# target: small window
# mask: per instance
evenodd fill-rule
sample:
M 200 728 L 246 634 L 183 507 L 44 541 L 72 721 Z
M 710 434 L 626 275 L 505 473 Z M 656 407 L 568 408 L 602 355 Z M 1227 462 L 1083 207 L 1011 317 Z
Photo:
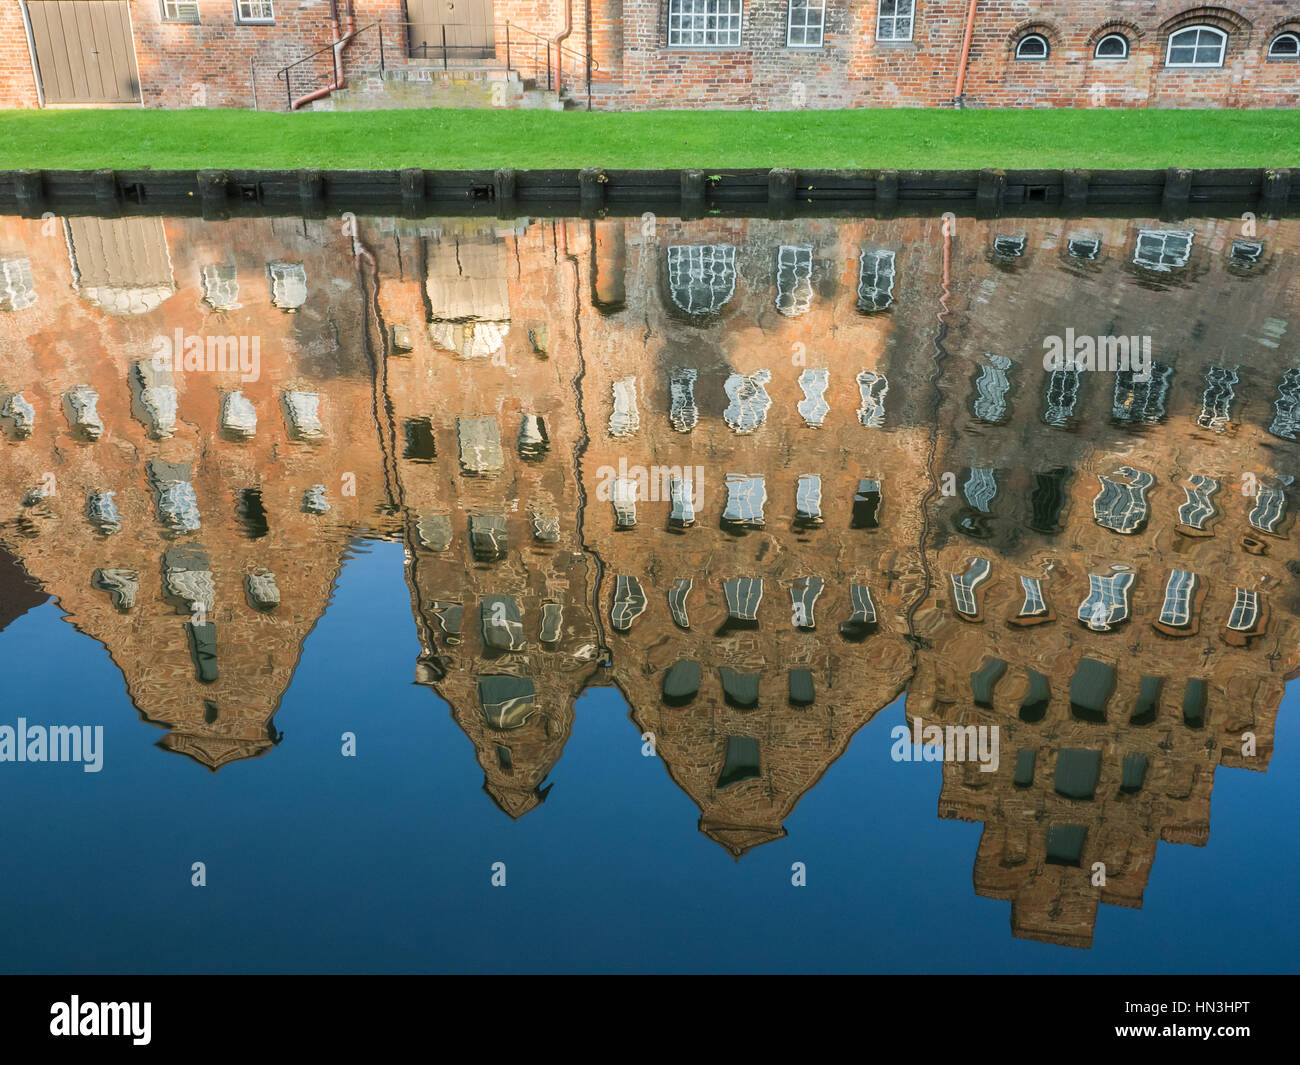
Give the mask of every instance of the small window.
M 275 20 L 272 0 L 236 0 L 236 22 L 243 24 L 258 24 L 273 23 Z
M 305 304 L 307 297 L 307 280 L 304 266 L 300 263 L 272 262 L 267 267 L 272 293 L 272 302 L 277 308 L 290 312 L 295 311 Z
M 200 21 L 197 0 L 162 0 L 162 21 L 196 24 Z
M 777 286 L 776 307 L 781 314 L 788 317 L 794 317 L 804 314 L 810 309 L 813 293 L 811 281 L 813 262 L 813 245 L 783 245 L 779 247 L 777 263 Z
M 668 45 L 672 47 L 738 47 L 741 41 L 742 0 L 669 0 L 668 27 Z
M 914 34 L 914 16 L 915 0 L 879 0 L 876 34 L 877 41 L 912 41 Z
M 825 0 L 789 0 L 788 15 L 787 46 L 791 47 L 808 48 L 820 48 L 824 42 Z
M 1129 43 L 1126 37 L 1117 33 L 1104 35 L 1097 43 L 1094 53 L 1094 59 L 1121 60 L 1129 57 Z
M 1137 265 L 1156 272 L 1165 272 L 1186 267 L 1189 261 L 1194 235 L 1191 231 L 1169 230 L 1151 230 L 1141 229 L 1135 246 L 1133 262 Z
M 1095 260 L 1099 257 L 1102 245 L 1100 239 L 1092 237 L 1069 237 L 1067 244 L 1068 255 L 1072 258 L 1083 260 Z
M 1016 46 L 1015 56 L 1017 60 L 1044 61 L 1050 56 L 1050 46 L 1048 40 L 1040 34 L 1029 34 L 1021 39 Z
M 1227 35 L 1224 31 L 1208 26 L 1194 26 L 1171 33 L 1168 41 L 1166 67 L 1222 67 L 1226 53 Z
M 1267 56 L 1269 60 L 1295 60 L 1300 59 L 1300 35 L 1288 32 L 1278 35 L 1270 44 Z
M 1230 265 L 1240 268 L 1248 269 L 1257 264 L 1262 260 L 1265 245 L 1261 241 L 1234 239 L 1231 246 L 1230 257 Z
M 861 253 L 858 292 L 858 309 L 866 313 L 884 311 L 892 305 L 896 271 L 895 264 L 895 254 L 892 250 L 868 249 Z
M 37 302 L 37 298 L 30 261 L 24 258 L 0 259 L 0 311 L 18 311 L 32 306 Z
M 1027 245 L 1027 238 L 1022 236 L 999 235 L 995 237 L 993 246 L 995 254 L 1003 258 L 1016 258 L 1024 256 Z

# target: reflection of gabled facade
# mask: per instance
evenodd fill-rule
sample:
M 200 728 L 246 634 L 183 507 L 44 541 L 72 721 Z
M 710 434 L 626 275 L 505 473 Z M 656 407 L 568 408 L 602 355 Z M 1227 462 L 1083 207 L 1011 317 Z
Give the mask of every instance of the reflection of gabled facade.
M 449 702 L 499 807 L 515 818 L 537 807 L 574 724 L 574 703 L 588 684 L 616 684 L 673 779 L 701 809 L 700 829 L 735 856 L 783 835 L 785 818 L 875 713 L 905 693 L 909 718 L 1000 729 L 1000 768 L 945 764 L 940 815 L 985 822 L 975 875 L 979 892 L 1011 901 L 1015 934 L 1079 946 L 1090 943 L 1098 902 L 1139 906 L 1158 840 L 1205 844 L 1215 767 L 1266 768 L 1285 679 L 1297 670 L 1294 514 L 1300 371 L 1288 332 L 1295 313 L 1295 226 L 1265 221 L 1249 238 L 1214 220 L 1020 220 L 744 220 L 365 223 L 355 244 L 333 222 L 160 223 L 162 230 L 54 227 L 54 255 L 39 222 L 6 221 L 0 239 L 8 286 L 0 318 L 6 547 L 118 661 L 141 712 L 172 727 L 164 743 L 213 766 L 265 750 L 302 641 L 327 601 L 341 552 L 356 532 L 401 535 L 421 651 L 416 676 Z M 262 373 L 148 370 L 156 336 L 259 336 Z M 1053 343 L 1085 337 L 1107 359 L 1115 336 L 1154 360 L 1149 373 L 1045 363 Z M 101 248 L 97 293 L 162 292 L 165 260 L 174 294 L 109 302 L 77 286 L 64 244 Z M 148 241 L 139 278 L 102 251 Z
M 145 718 L 169 729 L 160 744 L 213 768 L 267 751 L 278 735 L 270 721 L 292 676 L 302 642 L 327 604 L 346 544 L 355 529 L 370 524 L 384 487 L 370 426 L 371 384 L 355 363 L 357 296 L 341 297 L 342 288 L 355 285 L 349 246 L 329 229 L 271 219 L 216 228 L 197 222 L 74 219 L 53 235 L 39 222 L 6 221 L 3 243 L 30 248 L 36 303 L 0 319 L 5 407 L 3 537 L 29 574 L 58 600 L 78 629 L 103 643 L 122 671 L 132 700 Z M 158 338 L 174 338 L 199 337 L 206 365 L 207 337 L 256 339 L 257 380 L 245 380 L 240 366 L 213 371 L 155 360 Z M 290 312 L 276 305 L 261 250 L 270 247 L 304 265 L 313 282 L 310 295 Z M 319 432 L 300 439 L 286 395 L 318 396 Z M 224 298 L 214 307 L 213 267 L 225 276 Z M 69 254 L 39 254 L 69 232 Z M 173 292 L 165 295 L 161 262 L 174 276 Z M 96 259 L 97 283 L 86 287 L 90 259 Z M 323 494 L 329 511 L 307 503 Z M 348 474 L 358 488 L 345 495 Z
M 474 744 L 489 795 L 507 813 L 517 818 L 545 800 L 544 780 L 559 757 L 572 729 L 575 699 L 603 659 L 602 641 L 589 604 L 595 562 L 582 542 L 583 507 L 575 470 L 585 431 L 572 394 L 582 361 L 574 340 L 575 286 L 566 248 L 557 246 L 547 228 L 449 223 L 404 229 L 398 241 L 382 242 L 380 305 L 395 341 L 387 354 L 385 388 L 391 419 L 383 432 L 395 466 L 397 498 L 405 517 L 408 580 L 423 651 L 418 677 L 447 699 L 457 722 Z

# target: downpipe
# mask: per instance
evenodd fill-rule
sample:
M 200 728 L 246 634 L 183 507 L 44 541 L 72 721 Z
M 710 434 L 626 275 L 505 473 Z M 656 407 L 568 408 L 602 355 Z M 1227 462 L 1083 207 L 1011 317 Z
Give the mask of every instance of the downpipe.
M 351 42 L 355 34 L 355 16 L 352 5 L 352 0 L 348 0 L 348 9 L 346 19 L 346 35 L 340 35 L 340 25 L 337 10 L 337 0 L 331 0 L 331 22 L 333 38 L 332 57 L 334 72 L 334 82 L 326 87 L 307 94 L 292 102 L 291 110 L 295 111 L 308 102 L 323 98 L 345 87 L 346 81 L 343 69 L 342 52 Z

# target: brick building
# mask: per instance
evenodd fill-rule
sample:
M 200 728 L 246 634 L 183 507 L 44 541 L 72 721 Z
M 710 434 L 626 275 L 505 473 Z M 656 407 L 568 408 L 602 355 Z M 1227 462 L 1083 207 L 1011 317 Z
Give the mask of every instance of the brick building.
M 1199 6 L 1186 0 L 971 0 L 464 0 L 162 0 L 5 0 L 0 7 L 0 107 L 103 105 L 159 107 L 307 108 L 590 106 L 603 109 L 712 108 L 771 110 L 852 107 L 1285 107 L 1300 104 L 1300 1 L 1238 0 L 1227 6 Z

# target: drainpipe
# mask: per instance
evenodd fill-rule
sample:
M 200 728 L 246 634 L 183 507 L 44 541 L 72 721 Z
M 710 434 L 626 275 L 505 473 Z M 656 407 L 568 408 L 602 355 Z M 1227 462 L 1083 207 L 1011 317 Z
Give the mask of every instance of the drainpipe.
M 306 103 L 325 97 L 335 91 L 345 87 L 345 79 L 342 60 L 342 52 L 351 42 L 355 32 L 355 17 L 352 5 L 352 0 L 348 0 L 346 35 L 341 35 L 337 7 L 337 0 L 331 0 L 331 22 L 333 39 L 332 54 L 334 73 L 334 82 L 324 88 L 305 95 L 291 103 L 291 110 L 296 110 Z
M 556 45 L 556 86 L 557 98 L 562 90 L 562 43 L 571 35 L 573 26 L 572 11 L 572 0 L 565 0 L 565 26 L 562 32 L 551 41 Z
M 963 91 L 970 47 L 972 38 L 978 0 L 970 0 L 965 26 L 964 35 L 953 101 L 956 107 L 961 108 L 963 104 Z

